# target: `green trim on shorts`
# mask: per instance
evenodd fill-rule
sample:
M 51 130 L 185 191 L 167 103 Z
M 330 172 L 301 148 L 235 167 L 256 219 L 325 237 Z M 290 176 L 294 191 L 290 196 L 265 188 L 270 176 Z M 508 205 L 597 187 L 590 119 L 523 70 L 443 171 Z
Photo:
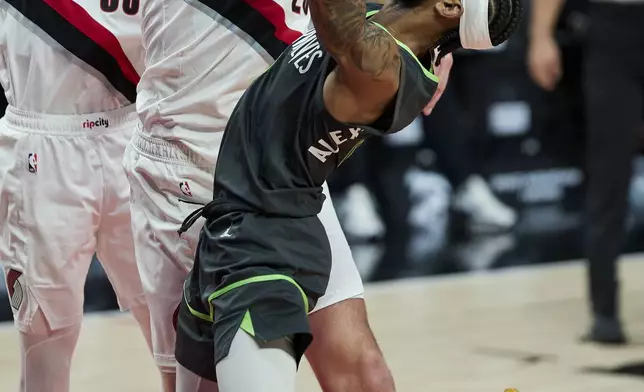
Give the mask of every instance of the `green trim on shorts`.
M 210 314 L 204 314 L 192 308 L 184 295 L 184 300 L 191 314 L 196 317 L 212 323 L 214 322 L 214 311 L 212 303 L 212 300 L 235 289 L 248 284 L 271 281 L 283 280 L 293 284 L 300 292 L 304 303 L 305 311 L 308 315 L 309 311 L 309 303 L 306 294 L 296 281 L 292 278 L 288 276 L 280 274 L 272 274 L 268 275 L 263 275 L 240 280 L 222 288 L 212 293 L 208 298 Z M 252 321 L 248 310 L 242 322 L 242 327 L 247 319 L 254 336 L 254 330 L 252 326 Z
M 439 84 L 439 78 L 430 71 L 425 68 L 424 66 L 413 52 L 407 45 L 402 42 L 398 40 L 383 26 L 375 22 L 371 21 L 374 25 L 382 29 L 386 32 L 396 41 L 398 45 L 410 54 L 416 61 L 421 68 L 425 76 L 435 82 Z
M 252 336 L 255 337 L 255 333 L 254 328 L 249 310 L 247 310 L 241 323 L 240 328 Z

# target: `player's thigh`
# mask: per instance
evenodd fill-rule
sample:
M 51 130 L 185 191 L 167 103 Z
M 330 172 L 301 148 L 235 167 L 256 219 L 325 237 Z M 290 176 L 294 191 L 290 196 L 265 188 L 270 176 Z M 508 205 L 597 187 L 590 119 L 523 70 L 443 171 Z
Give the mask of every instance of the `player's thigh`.
M 143 302 L 144 294 L 136 262 L 130 208 L 130 187 L 125 172 L 121 166 L 125 149 L 132 134 L 134 125 L 124 127 L 122 131 L 109 134 L 97 139 L 97 146 L 102 158 L 102 171 L 104 178 L 104 193 L 100 224 L 97 236 L 97 254 L 116 293 L 121 310 L 126 310 Z
M 354 261 L 351 251 L 341 227 L 328 191 L 328 188 L 325 183 L 323 190 L 326 196 L 321 212 L 317 216 L 324 227 L 330 244 L 332 256 L 332 265 L 327 288 L 324 295 L 319 299 L 313 312 L 315 312 L 342 301 L 353 298 L 359 298 L 363 296 L 364 290 L 363 284 L 357 268 Z
M 325 185 L 324 193 L 328 196 L 319 217 L 326 230 L 332 252 L 332 268 L 326 292 L 319 300 L 314 311 L 309 316 L 310 326 L 314 339 L 306 355 L 321 384 L 330 390 L 341 389 L 355 381 L 359 383 L 367 369 L 375 374 L 388 374 L 384 360 L 368 322 L 365 302 L 363 298 L 364 290 L 361 278 L 356 267 L 348 244 L 342 231 Z
M 78 153 L 89 149 L 82 140 L 58 138 L 40 134 L 12 130 L 5 127 L 0 131 L 0 148 L 2 181 L 0 185 L 0 216 L 4 217 L 0 237 L 0 259 L 4 268 L 15 317 L 18 324 L 28 328 L 37 308 L 41 308 L 51 328 L 58 329 L 78 323 L 82 317 L 84 284 L 96 243 L 94 234 L 97 226 L 98 193 L 91 171 L 96 158 L 91 152 Z M 37 154 L 37 159 L 29 160 L 30 154 Z
M 159 365 L 170 365 L 174 360 L 175 334 L 173 322 L 175 310 L 180 302 L 183 284 L 192 265 L 200 231 L 203 221 L 198 222 L 186 232 L 179 236 L 178 231 L 184 219 L 199 206 L 183 201 L 192 201 L 197 191 L 201 194 L 208 194 L 196 184 L 203 184 L 203 174 L 186 166 L 178 166 L 159 161 L 143 155 L 129 146 L 124 157 L 124 164 L 130 184 L 130 209 L 135 253 L 139 272 L 151 315 L 153 347 L 155 356 Z M 196 172 L 197 178 L 193 179 Z
M 130 209 L 135 250 L 140 273 L 146 293 L 154 296 L 174 298 L 175 304 L 173 310 L 179 302 L 180 287 L 194 262 L 194 256 L 203 220 L 199 220 L 186 232 L 180 235 L 178 231 L 185 218 L 207 201 L 212 193 L 212 177 L 198 168 L 165 162 L 147 156 L 129 146 L 125 153 L 124 162 L 130 185 Z
M 353 377 L 360 377 L 359 373 L 366 369 L 370 368 L 375 371 L 384 365 L 384 360 L 368 322 L 365 301 L 361 298 L 355 298 L 340 302 L 309 315 L 310 326 L 314 339 L 306 355 L 318 378 L 323 383 L 333 383 L 333 378 L 338 378 L 347 373 L 353 373 Z

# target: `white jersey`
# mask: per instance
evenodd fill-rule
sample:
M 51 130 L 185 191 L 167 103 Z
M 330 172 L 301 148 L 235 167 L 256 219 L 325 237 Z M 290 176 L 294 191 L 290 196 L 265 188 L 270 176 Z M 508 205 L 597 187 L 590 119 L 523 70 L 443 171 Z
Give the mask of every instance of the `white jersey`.
M 293 41 L 309 28 L 310 22 L 306 0 L 143 0 L 143 40 L 146 50 L 145 69 L 138 88 L 137 110 L 143 123 L 143 130 L 148 136 L 184 146 L 191 152 L 214 164 L 217 149 L 212 147 L 222 137 L 213 133 L 223 131 L 236 104 L 245 90 Z
M 143 49 L 141 39 L 141 24 L 139 0 L 0 0 L 0 81 L 10 106 L 26 111 L 53 114 L 81 114 L 110 111 L 132 104 L 136 99 L 136 87 L 143 69 Z

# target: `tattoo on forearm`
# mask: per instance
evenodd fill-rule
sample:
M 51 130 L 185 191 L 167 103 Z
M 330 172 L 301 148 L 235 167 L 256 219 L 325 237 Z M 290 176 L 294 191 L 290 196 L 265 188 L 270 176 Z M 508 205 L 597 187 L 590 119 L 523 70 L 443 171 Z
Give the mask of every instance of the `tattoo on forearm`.
M 319 39 L 324 46 L 336 59 L 341 58 L 348 59 L 358 69 L 375 77 L 391 67 L 399 67 L 400 57 L 396 42 L 386 31 L 366 21 L 366 8 L 364 0 L 311 0 L 309 4 L 312 19 Z
M 318 36 L 328 51 L 335 55 L 345 55 L 355 43 L 359 41 L 364 31 L 366 23 L 365 24 L 366 6 L 363 0 L 311 0 L 309 4 L 312 19 Z

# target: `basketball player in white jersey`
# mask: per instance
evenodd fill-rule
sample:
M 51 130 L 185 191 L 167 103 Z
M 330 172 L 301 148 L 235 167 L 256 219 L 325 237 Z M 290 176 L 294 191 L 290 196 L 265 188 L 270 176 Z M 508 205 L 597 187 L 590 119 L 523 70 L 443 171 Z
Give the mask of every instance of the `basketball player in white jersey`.
M 121 310 L 131 310 L 150 345 L 149 313 L 135 262 L 129 210 L 129 186 L 121 165 L 124 150 L 138 119 L 134 110 L 135 90 L 143 64 L 141 43 L 139 1 L 133 0 L 0 0 L 0 82 L 10 105 L 0 123 L 0 259 L 5 276 L 16 327 L 20 331 L 22 367 L 20 392 L 69 392 L 70 365 L 81 327 L 85 280 L 92 257 L 96 251 L 116 292 Z
M 236 104 L 245 90 L 292 42 L 309 28 L 308 0 L 148 0 L 143 3 L 143 38 L 146 51 L 145 69 L 138 88 L 137 107 L 142 123 L 124 157 L 124 165 L 129 176 L 132 192 L 131 205 L 137 258 L 151 313 L 154 355 L 164 374 L 166 391 L 173 391 L 175 364 L 174 351 L 176 310 L 181 298 L 183 283 L 193 263 L 201 222 L 179 237 L 177 232 L 185 218 L 201 205 L 212 199 L 214 169 L 222 134 Z M 354 390 L 377 391 L 392 390 L 393 381 L 367 322 L 362 283 L 325 186 L 327 198 L 319 217 L 325 228 L 332 248 L 333 264 L 327 290 L 309 317 L 316 340 L 306 355 L 324 390 L 329 392 Z M 200 380 L 179 365 L 177 379 L 177 391 L 212 390 L 217 387 L 204 380 Z M 434 98 L 426 112 L 437 102 Z

